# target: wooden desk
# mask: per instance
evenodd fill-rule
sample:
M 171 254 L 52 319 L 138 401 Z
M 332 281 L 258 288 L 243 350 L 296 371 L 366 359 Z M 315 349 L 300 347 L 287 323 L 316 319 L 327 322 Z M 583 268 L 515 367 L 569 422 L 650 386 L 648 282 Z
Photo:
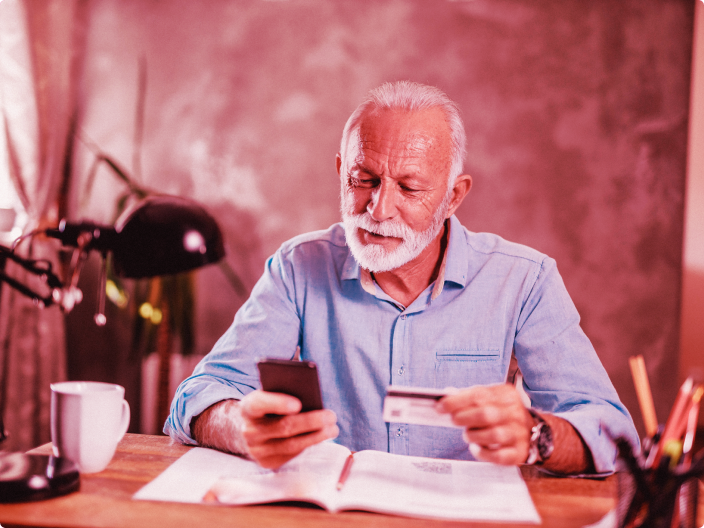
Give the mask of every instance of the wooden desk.
M 9 526 L 74 527 L 200 527 L 214 528 L 221 527 L 316 527 L 325 528 L 348 527 L 361 528 L 372 527 L 405 528 L 452 527 L 491 527 L 504 526 L 496 523 L 464 523 L 403 518 L 362 512 L 348 512 L 332 514 L 313 508 L 282 506 L 261 506 L 239 507 L 134 501 L 130 499 L 134 493 L 157 476 L 190 448 L 172 443 L 168 437 L 127 434 L 118 447 L 116 454 L 107 469 L 100 473 L 81 476 L 81 491 L 66 496 L 39 502 L 4 505 L 0 504 L 0 524 L 5 528 Z M 558 528 L 578 528 L 596 521 L 614 506 L 615 480 L 612 476 L 605 480 L 567 479 L 548 478 L 529 468 L 525 468 L 524 476 L 544 526 Z M 50 445 L 43 445 L 32 453 L 50 454 Z

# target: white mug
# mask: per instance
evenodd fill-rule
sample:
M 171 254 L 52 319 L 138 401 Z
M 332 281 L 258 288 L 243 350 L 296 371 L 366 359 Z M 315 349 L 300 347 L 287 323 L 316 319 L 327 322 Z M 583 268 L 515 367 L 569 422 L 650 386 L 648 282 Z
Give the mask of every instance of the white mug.
M 130 418 L 129 404 L 124 399 L 124 387 L 108 383 L 79 381 L 81 382 L 64 382 L 51 384 L 51 436 L 54 455 L 67 458 L 76 463 L 81 473 L 96 473 L 106 468 L 114 455 L 117 445 L 128 429 Z

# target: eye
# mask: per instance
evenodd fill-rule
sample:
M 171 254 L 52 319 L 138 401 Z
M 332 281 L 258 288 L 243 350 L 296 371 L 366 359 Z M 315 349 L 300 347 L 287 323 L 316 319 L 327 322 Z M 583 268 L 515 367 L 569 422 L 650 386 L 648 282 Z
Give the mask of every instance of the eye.
M 376 187 L 378 184 L 378 180 L 374 178 L 366 177 L 359 178 L 352 176 L 348 176 L 348 186 L 355 188 L 368 189 Z

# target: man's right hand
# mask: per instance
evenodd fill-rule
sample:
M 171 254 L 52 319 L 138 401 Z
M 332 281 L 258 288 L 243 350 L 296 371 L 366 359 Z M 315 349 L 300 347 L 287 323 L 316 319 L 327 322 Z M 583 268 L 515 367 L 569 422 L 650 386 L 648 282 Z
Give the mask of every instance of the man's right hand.
M 195 439 L 201 445 L 248 456 L 264 468 L 278 468 L 308 447 L 328 439 L 336 437 L 339 433 L 334 412 L 327 409 L 300 413 L 301 403 L 297 398 L 285 394 L 266 392 L 258 390 L 250 393 L 241 400 L 225 400 L 212 405 L 195 419 L 192 433 Z

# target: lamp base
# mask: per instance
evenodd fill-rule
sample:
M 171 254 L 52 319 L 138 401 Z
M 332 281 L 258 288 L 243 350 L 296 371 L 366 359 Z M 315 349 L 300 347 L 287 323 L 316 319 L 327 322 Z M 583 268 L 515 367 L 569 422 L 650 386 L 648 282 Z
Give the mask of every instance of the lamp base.
M 21 453 L 0 452 L 0 503 L 9 503 L 41 500 L 66 494 L 78 490 L 80 486 L 80 476 L 77 466 L 71 461 L 65 458 L 43 455 L 29 455 Z

